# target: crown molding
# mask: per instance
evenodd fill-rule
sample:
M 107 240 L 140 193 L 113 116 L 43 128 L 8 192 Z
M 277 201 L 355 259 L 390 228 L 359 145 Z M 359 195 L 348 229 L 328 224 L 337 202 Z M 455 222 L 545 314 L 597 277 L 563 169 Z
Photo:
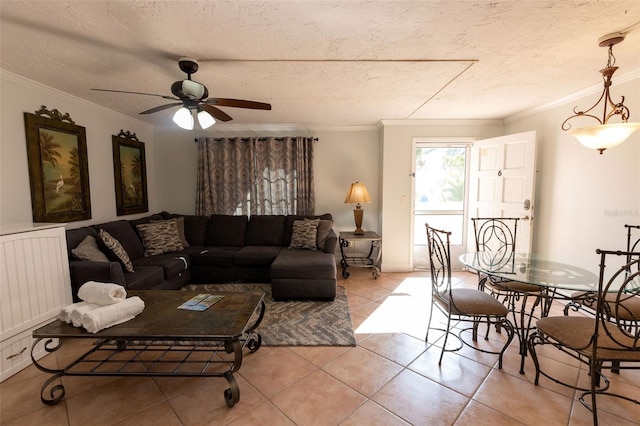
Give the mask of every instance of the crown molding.
M 505 123 L 513 123 L 533 115 L 571 103 L 591 95 L 598 95 L 602 93 L 603 87 L 602 83 L 599 83 L 567 96 L 551 102 L 512 115 L 504 119 Z M 640 78 L 640 69 L 616 76 L 615 85 L 626 83 Z
M 133 123 L 137 126 L 144 126 L 148 128 L 148 131 L 153 132 L 154 128 L 152 124 L 146 122 L 104 107 L 63 91 L 51 87 L 11 72 L 0 68 L 0 78 L 18 85 L 54 96 L 65 98 L 73 102 L 93 109 L 103 114 L 107 114 L 119 120 L 124 120 Z
M 380 127 L 389 126 L 431 126 L 454 125 L 458 126 L 479 125 L 491 125 L 500 126 L 504 125 L 504 121 L 500 119 L 437 119 L 433 120 L 423 119 L 418 120 L 380 120 Z

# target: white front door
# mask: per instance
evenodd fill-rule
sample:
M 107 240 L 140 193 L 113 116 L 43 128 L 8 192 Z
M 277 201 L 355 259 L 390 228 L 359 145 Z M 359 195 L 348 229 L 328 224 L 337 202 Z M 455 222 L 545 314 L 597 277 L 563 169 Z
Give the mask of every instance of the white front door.
M 536 131 L 531 131 L 512 135 L 476 141 L 471 151 L 469 193 L 469 218 L 478 217 L 516 217 L 522 219 L 518 222 L 517 243 L 516 251 L 528 254 L 531 250 L 534 213 L 536 142 Z M 467 251 L 475 251 L 473 227 L 468 225 Z

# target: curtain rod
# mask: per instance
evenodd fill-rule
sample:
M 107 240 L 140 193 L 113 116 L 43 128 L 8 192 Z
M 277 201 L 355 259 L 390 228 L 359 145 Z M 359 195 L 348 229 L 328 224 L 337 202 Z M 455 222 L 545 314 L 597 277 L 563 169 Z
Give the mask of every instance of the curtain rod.
M 250 137 L 233 137 L 227 139 L 238 139 L 246 141 L 253 139 Z M 273 138 L 277 141 L 283 141 L 287 139 L 287 137 L 281 137 L 277 138 Z M 269 137 L 257 137 L 258 140 L 264 140 L 269 139 Z M 221 141 L 226 138 L 213 138 L 214 141 Z M 320 140 L 316 137 L 312 138 L 314 142 L 318 142 Z M 194 143 L 197 143 L 199 138 L 195 137 L 197 138 L 194 138 Z

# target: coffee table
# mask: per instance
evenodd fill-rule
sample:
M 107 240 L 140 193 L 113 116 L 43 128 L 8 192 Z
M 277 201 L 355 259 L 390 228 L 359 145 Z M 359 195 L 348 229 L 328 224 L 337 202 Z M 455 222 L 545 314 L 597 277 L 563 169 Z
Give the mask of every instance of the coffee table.
M 145 303 L 145 310 L 130 321 L 91 334 L 81 327 L 75 327 L 59 319 L 33 331 L 32 361 L 37 368 L 53 375 L 41 387 L 41 401 L 47 405 L 53 405 L 64 399 L 65 391 L 62 383 L 54 383 L 63 376 L 97 376 L 224 377 L 230 386 L 224 392 L 225 403 L 230 407 L 239 401 L 240 395 L 238 384 L 233 376 L 241 367 L 244 347 L 253 353 L 261 347 L 261 337 L 255 330 L 263 319 L 265 307 L 263 292 L 215 292 L 224 297 L 219 302 L 202 312 L 178 309 L 181 305 L 202 291 L 151 290 L 147 291 L 129 291 L 127 296 L 139 296 Z M 50 353 L 57 351 L 68 338 L 79 338 L 96 340 L 88 351 L 72 361 L 65 367 L 54 369 L 47 367 L 33 357 L 37 347 L 44 339 L 44 349 Z

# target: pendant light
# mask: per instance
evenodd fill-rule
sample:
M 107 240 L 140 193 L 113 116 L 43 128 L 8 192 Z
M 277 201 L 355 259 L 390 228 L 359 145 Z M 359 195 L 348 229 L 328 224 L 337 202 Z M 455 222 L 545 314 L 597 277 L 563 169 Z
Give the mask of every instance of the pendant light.
M 613 46 L 623 41 L 625 37 L 625 33 L 614 33 L 599 38 L 599 47 L 608 47 L 608 61 L 606 67 L 600 71 L 604 81 L 604 89 L 596 104 L 584 111 L 577 111 L 574 107 L 574 114 L 565 120 L 562 125 L 562 129 L 572 135 L 583 145 L 588 148 L 598 150 L 602 155 L 605 150 L 621 144 L 632 134 L 640 128 L 640 123 L 636 122 L 632 123 L 627 122 L 631 111 L 624 104 L 625 97 L 621 96 L 620 103 L 614 103 L 610 96 L 610 88 L 612 84 L 612 76 L 618 68 L 615 64 L 615 58 L 613 54 Z M 576 117 L 589 117 L 596 120 L 599 124 L 591 126 L 572 129 L 569 121 Z M 603 105 L 602 119 L 596 116 L 592 112 L 602 101 Z M 608 123 L 613 116 L 619 116 L 622 121 L 618 123 Z

